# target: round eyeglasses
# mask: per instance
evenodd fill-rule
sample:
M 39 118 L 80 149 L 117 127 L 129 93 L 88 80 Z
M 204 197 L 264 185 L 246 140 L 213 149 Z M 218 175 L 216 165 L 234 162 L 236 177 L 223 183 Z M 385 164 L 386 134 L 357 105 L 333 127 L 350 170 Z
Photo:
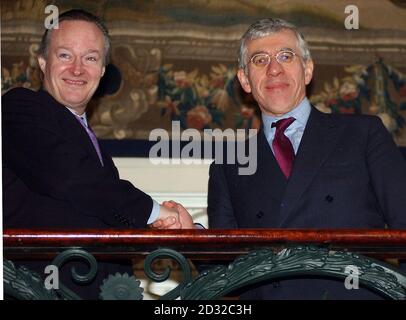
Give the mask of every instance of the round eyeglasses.
M 250 60 L 251 63 L 258 67 L 264 67 L 268 65 L 271 61 L 272 56 L 270 54 L 266 53 L 259 53 L 254 55 L 253 55 Z M 281 51 L 280 51 L 275 54 L 275 58 L 278 63 L 282 65 L 291 63 L 295 58 L 296 54 L 295 52 L 288 50 L 283 50 Z

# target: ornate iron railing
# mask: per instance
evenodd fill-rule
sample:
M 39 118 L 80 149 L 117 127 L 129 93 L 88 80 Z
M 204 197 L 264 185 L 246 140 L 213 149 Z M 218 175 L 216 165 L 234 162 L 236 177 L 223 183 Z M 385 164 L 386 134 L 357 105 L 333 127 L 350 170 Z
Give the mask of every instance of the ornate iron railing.
M 65 262 L 74 258 L 86 261 L 90 268 L 86 275 L 81 275 L 72 270 L 72 276 L 76 282 L 85 283 L 91 281 L 97 272 L 97 261 L 119 260 L 129 260 L 135 257 L 145 257 L 144 271 L 151 280 L 159 282 L 167 280 L 171 272 L 170 268 L 159 274 L 152 270 L 152 261 L 169 258 L 177 262 L 184 278 L 176 288 L 165 294 L 159 299 L 217 299 L 222 297 L 236 289 L 261 281 L 297 276 L 315 275 L 345 279 L 349 276 L 348 267 L 355 269 L 360 285 L 378 292 L 384 296 L 394 299 L 406 299 L 406 273 L 381 259 L 406 259 L 406 230 L 281 230 L 277 229 L 215 230 L 66 230 L 62 231 L 5 229 L 3 237 L 4 249 L 4 286 L 6 295 L 19 299 L 81 299 L 78 295 L 60 283 L 59 289 L 48 288 L 41 276 L 22 266 L 18 267 L 11 261 L 44 260 L 53 261 L 49 264 L 60 268 Z M 142 299 L 142 289 L 139 280 L 127 274 L 115 274 L 109 276 L 101 287 L 100 299 Z M 223 263 L 199 274 L 194 279 L 187 259 L 198 260 L 217 260 Z

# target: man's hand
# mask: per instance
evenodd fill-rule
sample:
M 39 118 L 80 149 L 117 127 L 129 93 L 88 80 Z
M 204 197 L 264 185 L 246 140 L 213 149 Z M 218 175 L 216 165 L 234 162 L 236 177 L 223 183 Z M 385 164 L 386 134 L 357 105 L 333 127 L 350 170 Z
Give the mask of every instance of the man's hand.
M 156 221 L 150 225 L 152 228 L 163 229 L 181 229 L 182 227 L 180 220 L 179 214 L 177 210 L 167 206 L 161 205 L 160 204 L 160 208 L 159 215 Z
M 173 201 L 164 201 L 161 206 L 161 210 L 165 209 L 170 210 L 169 212 L 177 212 L 177 219 L 172 213 L 172 216 L 159 215 L 159 218 L 152 225 L 153 228 L 160 229 L 196 229 L 192 218 L 186 209 L 180 204 Z

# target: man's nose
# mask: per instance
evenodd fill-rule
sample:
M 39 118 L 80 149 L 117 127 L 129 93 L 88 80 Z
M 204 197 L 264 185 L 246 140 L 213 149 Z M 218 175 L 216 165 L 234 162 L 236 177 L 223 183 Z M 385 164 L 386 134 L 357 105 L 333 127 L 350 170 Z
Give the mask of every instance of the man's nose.
M 83 66 L 81 60 L 82 59 L 75 59 L 73 63 L 72 62 L 72 67 L 71 69 L 72 73 L 76 76 L 81 75 L 83 72 Z
M 276 76 L 283 72 L 283 68 L 280 63 L 277 62 L 276 58 L 273 57 L 267 66 L 267 68 L 266 72 L 268 76 Z

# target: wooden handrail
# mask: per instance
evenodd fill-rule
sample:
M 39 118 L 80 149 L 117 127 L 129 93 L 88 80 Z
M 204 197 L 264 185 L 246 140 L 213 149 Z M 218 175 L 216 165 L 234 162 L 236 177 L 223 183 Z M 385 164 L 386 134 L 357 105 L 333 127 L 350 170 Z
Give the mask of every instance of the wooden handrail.
M 233 258 L 237 255 L 262 247 L 282 248 L 287 246 L 300 244 L 321 245 L 333 250 L 339 250 L 348 249 L 355 252 L 381 258 L 406 258 L 406 230 L 330 229 L 319 230 L 315 229 L 249 229 L 227 230 L 159 230 L 109 229 L 97 230 L 93 229 L 63 230 L 5 229 L 3 235 L 3 243 L 6 257 L 19 259 L 24 257 L 31 259 L 40 257 L 49 258 L 69 247 L 80 247 L 102 258 L 126 258 L 138 255 L 146 255 L 159 247 L 168 247 L 176 250 L 191 258 L 227 258 Z
M 379 229 L 375 230 L 357 229 L 241 229 L 234 229 L 178 230 L 121 229 L 85 229 L 55 230 L 49 229 L 45 230 L 27 229 L 5 229 L 3 233 L 4 245 L 16 246 L 25 245 L 52 245 L 56 244 L 77 245 L 86 245 L 95 241 L 97 245 L 113 244 L 155 244 L 160 241 L 169 241 L 169 244 L 179 244 L 188 241 L 190 245 L 205 243 L 217 246 L 219 240 L 224 244 L 239 244 L 243 243 L 254 244 L 266 242 L 270 243 L 293 242 L 357 244 L 402 244 L 406 246 L 406 229 L 399 230 Z

